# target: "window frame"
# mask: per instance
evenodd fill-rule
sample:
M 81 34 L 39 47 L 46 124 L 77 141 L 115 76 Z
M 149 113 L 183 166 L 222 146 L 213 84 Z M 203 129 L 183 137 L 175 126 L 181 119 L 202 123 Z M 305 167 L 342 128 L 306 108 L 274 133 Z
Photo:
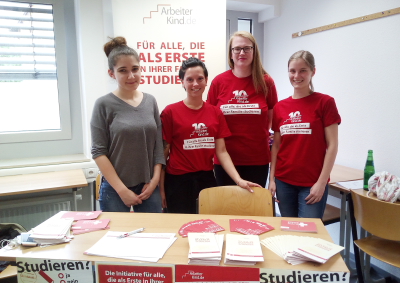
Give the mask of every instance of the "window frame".
M 250 31 L 249 31 L 252 35 L 253 33 L 253 19 L 249 18 L 238 18 L 238 24 L 239 26 L 239 21 L 248 21 L 250 24 Z
M 38 141 L 49 141 L 70 139 L 72 138 L 71 129 L 71 121 L 70 108 L 68 71 L 66 31 L 65 30 L 64 5 L 63 1 L 51 0 L 37 0 L 33 1 L 17 0 L 4 0 L 6 1 L 13 2 L 39 4 L 49 4 L 53 6 L 53 18 L 54 28 L 55 48 L 55 52 L 57 75 L 58 97 L 60 122 L 60 130 L 25 131 L 23 132 L 12 132 L 0 133 L 0 144 L 7 143 L 29 142 Z

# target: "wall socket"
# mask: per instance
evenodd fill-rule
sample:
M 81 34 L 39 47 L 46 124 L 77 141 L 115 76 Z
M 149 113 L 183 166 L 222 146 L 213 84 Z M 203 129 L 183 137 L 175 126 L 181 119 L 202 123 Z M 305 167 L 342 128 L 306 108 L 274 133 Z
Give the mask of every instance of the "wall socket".
M 98 174 L 99 171 L 98 168 L 86 168 L 85 171 L 85 177 L 88 178 L 96 178 Z

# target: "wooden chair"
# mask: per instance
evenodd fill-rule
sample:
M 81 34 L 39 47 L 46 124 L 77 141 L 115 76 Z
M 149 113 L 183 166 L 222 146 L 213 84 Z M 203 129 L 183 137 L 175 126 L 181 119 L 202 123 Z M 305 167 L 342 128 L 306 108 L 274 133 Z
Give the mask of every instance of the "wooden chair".
M 327 204 L 326 203 L 326 207 L 322 219 L 323 224 L 326 225 L 332 224 L 340 221 L 340 208 Z
M 17 268 L 16 266 L 8 265 L 6 269 L 5 269 L 1 272 L 0 273 L 0 282 L 17 282 Z
M 100 172 L 99 172 L 96 178 L 95 184 L 96 188 L 96 200 L 99 200 L 100 191 L 102 176 Z
M 349 202 L 351 216 L 352 232 L 354 243 L 354 250 L 358 279 L 358 283 L 363 283 L 365 279 L 369 278 L 369 268 L 362 268 L 361 264 L 360 249 L 366 254 L 386 263 L 394 266 L 400 268 L 400 227 L 398 218 L 400 215 L 400 203 L 391 203 L 379 200 L 371 193 L 369 197 L 366 191 L 360 189 L 351 191 L 351 198 Z M 363 229 L 373 235 L 358 239 L 356 224 L 355 219 Z
M 271 194 L 268 189 L 256 187 L 252 188 L 255 191 L 252 193 L 238 186 L 222 186 L 218 187 L 213 187 L 202 190 L 199 195 L 199 214 L 228 215 L 259 216 L 274 216 L 274 202 Z

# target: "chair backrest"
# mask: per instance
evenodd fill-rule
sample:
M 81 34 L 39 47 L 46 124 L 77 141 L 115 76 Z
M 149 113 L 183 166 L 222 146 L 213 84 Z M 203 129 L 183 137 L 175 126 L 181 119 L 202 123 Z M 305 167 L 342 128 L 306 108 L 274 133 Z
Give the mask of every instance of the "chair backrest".
M 96 178 L 96 183 L 95 181 L 96 189 L 96 200 L 99 200 L 100 192 L 100 190 L 102 174 L 99 172 Z
M 361 226 L 364 229 L 374 235 L 381 238 L 396 241 L 400 241 L 400 227 L 399 223 L 400 211 L 400 202 L 393 203 L 382 201 L 373 196 L 368 196 L 366 191 L 362 189 L 358 190 L 352 190 L 351 194 L 354 206 L 354 217 Z
M 268 189 L 256 187 L 253 187 L 254 192 L 252 193 L 238 186 L 221 186 L 219 187 L 215 187 L 204 189 L 199 193 L 199 214 L 228 215 L 259 216 L 274 216 L 273 209 L 274 204 L 271 193 Z

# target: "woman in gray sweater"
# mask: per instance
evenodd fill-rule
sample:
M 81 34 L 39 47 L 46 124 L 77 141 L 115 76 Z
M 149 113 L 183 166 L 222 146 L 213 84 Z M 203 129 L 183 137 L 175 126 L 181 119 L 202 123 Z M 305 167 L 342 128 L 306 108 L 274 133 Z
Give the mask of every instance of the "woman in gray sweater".
M 140 62 L 139 57 L 135 50 L 127 46 L 125 38 L 117 37 L 104 44 L 104 50 L 108 59 L 110 77 L 116 80 L 118 86 L 116 90 L 97 99 L 94 108 L 91 121 L 92 149 L 91 153 L 103 176 L 100 192 L 100 207 L 102 211 L 123 212 L 129 212 L 132 205 L 135 212 L 161 212 L 161 199 L 158 185 L 162 166 L 165 162 L 163 151 L 161 128 L 158 107 L 154 97 L 138 90 L 141 79 Z

